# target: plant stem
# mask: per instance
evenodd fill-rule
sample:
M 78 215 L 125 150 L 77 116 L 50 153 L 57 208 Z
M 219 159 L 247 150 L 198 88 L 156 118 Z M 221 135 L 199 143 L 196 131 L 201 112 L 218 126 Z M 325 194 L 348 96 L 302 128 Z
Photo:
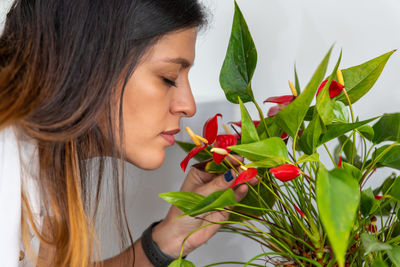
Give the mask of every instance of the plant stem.
M 298 130 L 297 130 L 293 139 L 292 150 L 293 148 L 293 158 L 294 162 L 298 161 L 296 159 L 296 145 L 298 134 Z
M 337 166 L 336 162 L 335 162 L 333 157 L 328 148 L 326 145 L 327 144 L 323 144 L 323 145 L 327 152 L 331 160 L 334 165 L 334 166 L 338 167 Z
M 258 104 L 253 97 L 252 103 L 253 102 L 257 109 L 259 114 L 260 119 L 262 122 L 265 128 L 265 130 L 267 137 L 270 137 L 270 134 L 267 127 L 262 110 Z
M 353 124 L 355 121 L 354 114 L 351 101 L 345 88 L 344 87 L 343 91 L 348 102 L 351 114 L 352 122 Z M 354 160 L 355 156 L 354 154 L 355 152 L 356 138 L 354 134 L 353 138 L 353 142 L 352 153 L 351 157 L 352 155 L 351 163 L 354 164 Z

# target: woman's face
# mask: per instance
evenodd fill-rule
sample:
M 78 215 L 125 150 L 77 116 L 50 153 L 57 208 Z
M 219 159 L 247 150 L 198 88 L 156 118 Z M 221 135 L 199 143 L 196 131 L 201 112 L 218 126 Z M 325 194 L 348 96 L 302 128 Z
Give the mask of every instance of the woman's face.
M 129 80 L 126 87 L 123 98 L 123 109 L 125 144 L 125 152 L 128 161 L 142 169 L 155 169 L 161 166 L 165 157 L 165 148 L 174 144 L 174 135 L 180 131 L 180 118 L 195 115 L 196 109 L 188 78 L 189 71 L 194 62 L 195 52 L 195 43 L 198 29 L 192 28 L 167 34 L 147 52 Z

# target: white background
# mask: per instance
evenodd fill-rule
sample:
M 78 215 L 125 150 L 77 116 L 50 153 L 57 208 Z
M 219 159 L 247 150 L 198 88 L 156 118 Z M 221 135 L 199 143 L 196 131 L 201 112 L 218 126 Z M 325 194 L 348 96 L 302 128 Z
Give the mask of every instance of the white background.
M 400 2 L 396 0 L 302 0 L 237 0 L 248 23 L 258 50 L 258 64 L 253 81 L 253 87 L 256 98 L 259 102 L 270 96 L 286 94 L 290 93 L 287 83 L 288 79 L 293 80 L 293 67 L 296 62 L 301 85 L 305 86 L 316 67 L 331 45 L 336 43 L 330 67 L 335 63 L 340 49 L 344 49 L 341 69 L 357 65 L 387 52 L 400 47 Z M 189 125 L 198 130 L 207 117 L 218 112 L 223 112 L 226 122 L 238 117 L 238 107 L 225 103 L 223 94 L 218 82 L 219 71 L 223 61 L 229 37 L 233 15 L 233 0 L 203 0 L 211 15 L 211 22 L 207 30 L 200 35 L 198 41 L 196 62 L 191 74 L 192 88 L 198 103 L 198 115 L 193 119 L 185 120 L 182 126 Z M 157 197 L 158 193 L 178 190 L 185 175 L 179 170 L 179 163 L 185 155 L 177 147 L 168 149 L 166 162 L 161 169 L 151 172 L 136 169 L 129 165 L 128 192 L 128 215 L 136 238 L 148 224 L 163 217 L 169 206 Z M 379 114 L 399 111 L 400 91 L 400 58 L 397 51 L 390 59 L 381 77 L 370 92 L 353 107 L 362 120 Z M 258 246 L 239 237 L 218 233 L 216 237 L 187 257 L 199 266 L 223 260 L 247 260 L 261 251 Z M 104 255 L 112 255 L 112 242 L 106 242 Z M 0 0 L 0 9 L 3 15 L 10 1 Z M 265 113 L 269 106 L 264 106 Z

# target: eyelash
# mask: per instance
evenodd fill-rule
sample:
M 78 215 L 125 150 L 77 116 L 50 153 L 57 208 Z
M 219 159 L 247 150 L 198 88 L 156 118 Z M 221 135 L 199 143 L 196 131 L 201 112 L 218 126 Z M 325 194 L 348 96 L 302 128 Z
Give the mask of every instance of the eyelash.
M 163 81 L 169 85 L 174 87 L 178 86 L 177 85 L 175 81 L 172 81 L 164 77 L 163 76 Z

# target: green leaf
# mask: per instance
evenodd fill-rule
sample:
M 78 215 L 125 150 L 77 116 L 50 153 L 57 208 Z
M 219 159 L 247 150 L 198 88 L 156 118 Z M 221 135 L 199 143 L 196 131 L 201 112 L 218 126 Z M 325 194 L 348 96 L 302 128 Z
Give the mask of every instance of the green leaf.
M 251 87 L 251 81 L 257 62 L 257 53 L 256 48 L 247 24 L 239 7 L 235 1 L 235 11 L 230 39 L 226 55 L 220 74 L 220 84 L 225 93 L 227 100 L 233 103 L 238 103 L 238 97 L 240 97 L 243 102 L 248 102 L 254 99 L 253 93 Z
M 294 67 L 295 81 L 295 86 L 297 94 L 298 95 L 302 94 L 301 93 L 301 88 L 297 72 L 296 63 Z
M 195 193 L 189 192 L 168 192 L 166 193 L 161 193 L 160 192 L 159 197 L 166 201 L 175 206 L 184 212 L 186 212 L 197 206 L 199 203 L 205 199 L 205 197 L 201 195 Z
M 391 261 L 396 267 L 400 267 L 400 247 L 398 246 L 393 246 L 393 248 L 392 249 L 387 251 L 387 253 Z
M 279 127 L 274 121 L 274 117 L 266 117 L 268 118 L 264 118 L 264 121 L 267 126 L 270 137 L 280 137 L 282 133 L 282 131 Z M 260 122 L 260 123 L 257 128 L 257 132 L 261 139 L 262 139 L 266 139 L 267 137 L 265 133 L 266 132 L 265 127 L 263 122 Z M 262 136 L 266 136 L 263 138 L 262 137 Z
M 228 170 L 225 166 L 221 164 L 217 164 L 213 159 L 212 161 L 208 162 L 205 167 L 205 171 L 209 173 L 217 173 L 219 174 L 224 173 Z
M 333 102 L 330 97 L 329 92 L 329 88 L 335 74 L 339 66 L 341 60 L 342 54 L 342 50 L 332 73 L 328 79 L 328 80 L 324 87 L 320 92 L 317 97 L 317 99 L 316 108 L 321 119 L 324 124 L 325 125 L 329 125 L 332 121 L 334 116 L 333 115 Z
M 358 182 L 345 170 L 336 168 L 328 172 L 322 165 L 318 173 L 317 182 L 317 194 L 316 198 L 321 220 L 323 224 L 335 255 L 340 267 L 343 267 L 349 239 L 350 233 L 353 227 L 353 223 L 359 206 L 360 198 L 360 194 Z
M 249 114 L 240 97 L 238 99 L 240 105 L 241 115 L 242 131 L 241 140 L 241 144 L 253 143 L 254 142 L 260 141 L 257 131 L 252 119 Z
M 179 258 L 181 259 L 177 259 L 173 261 L 173 262 L 168 265 L 168 267 L 195 267 L 195 265 L 191 262 L 187 260 L 183 259 Z
M 373 192 L 371 188 L 369 188 L 367 189 L 362 191 L 361 194 L 361 203 L 360 208 L 361 206 L 361 212 L 364 217 L 368 217 L 378 206 L 377 201 L 375 200 Z
M 319 141 L 320 145 L 321 145 L 333 139 L 343 135 L 348 132 L 358 128 L 361 126 L 366 124 L 376 119 L 376 118 L 366 120 L 362 121 L 353 123 L 332 123 L 331 125 L 327 126 L 327 132 L 321 136 L 320 143 Z
M 379 259 L 375 259 L 373 263 L 372 262 L 371 267 L 388 267 L 388 266 L 384 261 Z
M 332 46 L 326 55 L 315 72 L 313 76 L 303 92 L 291 103 L 277 114 L 274 118 L 276 123 L 286 132 L 292 137 L 294 137 L 303 122 L 304 118 L 321 82 L 324 78 L 332 49 Z
M 259 161 L 267 158 L 276 157 L 282 157 L 288 160 L 288 154 L 286 146 L 282 139 L 278 137 L 274 137 L 266 139 L 257 142 L 246 144 L 227 147 L 242 156 L 252 161 Z
M 400 113 L 394 113 L 392 114 L 386 114 L 381 117 L 373 126 L 374 134 L 373 143 L 378 144 L 384 141 L 396 141 L 400 142 Z
M 304 163 L 307 162 L 319 162 L 319 154 L 317 153 L 315 153 L 311 155 L 304 154 L 298 158 L 297 163 L 298 164 Z
M 358 181 L 362 178 L 362 174 L 361 170 L 354 166 L 348 163 L 344 162 L 342 162 L 342 168 L 349 173 L 352 177 Z
M 400 170 L 400 146 L 394 146 L 384 155 L 382 157 L 379 161 L 379 165 L 380 164 L 384 166 Z M 380 147 L 376 152 L 376 156 L 378 156 L 385 150 L 390 146 L 388 145 L 387 145 Z
M 388 194 L 394 198 L 398 201 L 400 201 L 400 177 L 397 177 L 394 181 Z
M 205 198 L 199 203 L 196 206 L 185 212 L 185 215 L 188 215 L 193 217 L 210 211 L 213 211 L 219 208 L 223 208 L 228 206 L 232 206 L 236 204 L 237 204 L 234 193 L 232 189 L 226 189 L 228 190 L 223 190 L 215 192 Z
M 205 161 L 213 157 L 205 151 L 209 149 L 207 147 L 206 149 L 199 152 L 194 158 L 198 161 L 200 162 Z M 195 145 L 191 143 L 176 141 L 176 144 L 183 150 L 187 153 L 188 153 L 197 145 Z
M 360 127 L 357 130 L 359 133 L 367 139 L 370 140 L 372 140 L 374 136 L 374 131 L 372 127 L 368 125 L 364 125 Z
M 343 75 L 346 88 L 348 94 L 352 104 L 356 102 L 370 90 L 380 75 L 386 63 L 390 57 L 395 51 L 391 51 L 369 61 L 357 66 L 342 70 Z M 342 94 L 337 97 L 337 99 L 343 102 L 347 105 L 346 95 Z
M 307 111 L 306 115 L 304 119 L 304 121 L 311 121 L 313 118 L 315 107 L 316 106 L 311 106 Z
M 316 109 L 314 110 L 315 114 L 312 120 L 304 131 L 301 137 L 298 142 L 302 150 L 307 154 L 313 154 L 318 146 L 319 144 L 319 139 L 323 131 L 324 127 L 323 123 L 320 118 L 318 114 Z
M 343 102 L 339 101 L 333 101 L 333 116 L 334 114 L 333 120 L 344 123 L 348 123 L 349 121 L 349 114 L 348 109 Z
M 366 233 L 362 233 L 361 236 L 361 241 L 363 246 L 365 250 L 365 254 L 368 254 L 372 252 L 389 250 L 393 248 L 388 244 L 383 243 L 378 241 L 375 237 Z
M 260 161 L 256 161 L 245 165 L 245 167 L 256 167 L 271 168 L 285 164 L 287 161 L 287 159 L 281 156 L 277 157 L 272 157 L 264 159 Z

